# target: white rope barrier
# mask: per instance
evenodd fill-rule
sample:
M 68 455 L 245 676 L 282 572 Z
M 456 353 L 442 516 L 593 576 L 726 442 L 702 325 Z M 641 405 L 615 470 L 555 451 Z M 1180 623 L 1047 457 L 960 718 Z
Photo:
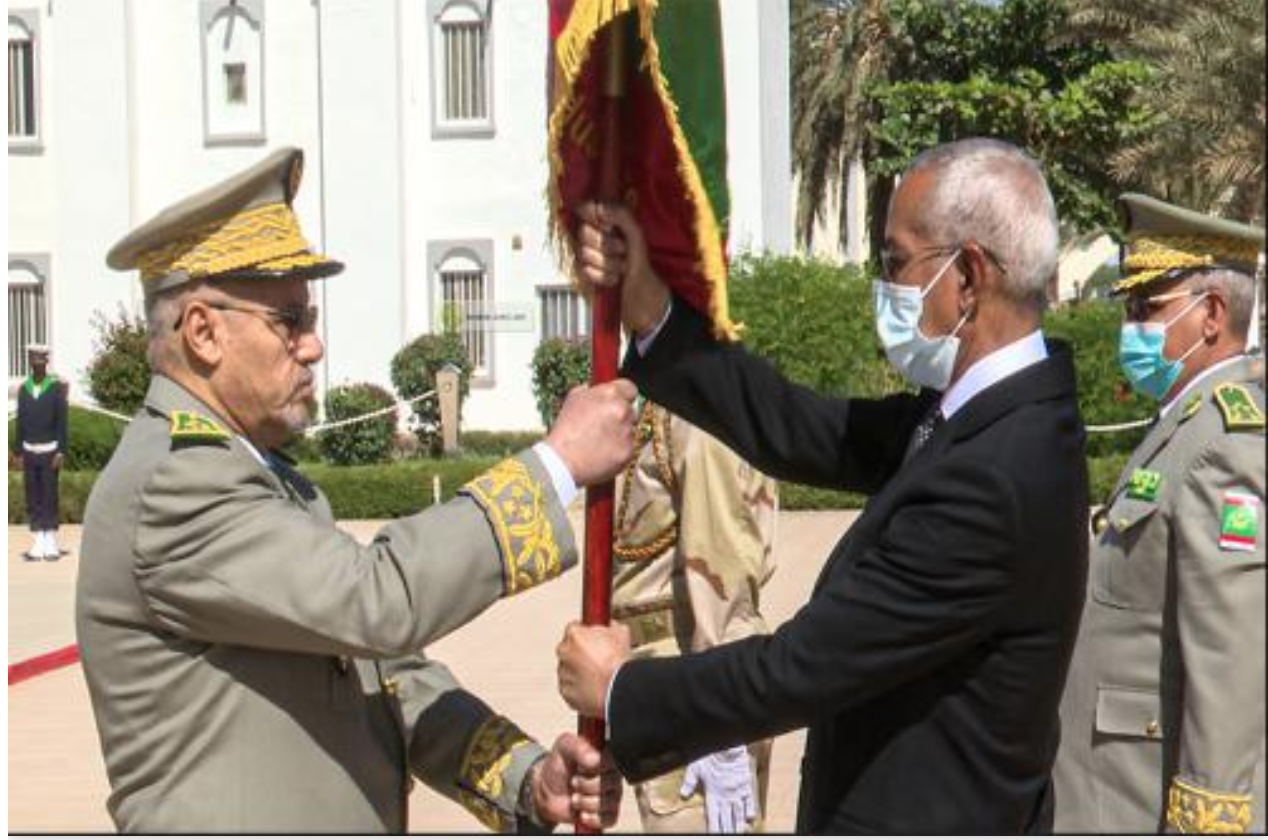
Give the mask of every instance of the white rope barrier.
M 310 437 L 322 432 L 351 425 L 381 416 L 421 401 L 435 396 L 436 391 L 432 390 L 409 400 L 399 401 L 390 406 L 362 415 L 333 422 L 312 426 L 305 430 L 304 435 Z M 1154 422 L 1153 417 L 1113 424 L 1090 424 L 1085 427 L 1087 432 L 1095 434 L 1120 432 L 1145 427 Z M 72 405 L 82 409 L 126 422 L 130 422 L 132 418 L 88 403 L 72 401 Z M 16 416 L 16 412 L 10 412 L 7 417 L 10 421 Z
M 416 402 L 435 396 L 436 391 L 432 390 L 409 400 L 398 401 L 392 405 L 379 410 L 355 417 L 310 427 L 304 431 L 304 435 L 310 437 L 324 431 L 339 428 L 357 423 L 393 412 L 404 406 L 409 406 Z
M 1093 433 L 1110 433 L 1129 430 L 1148 426 L 1154 422 L 1154 418 L 1147 418 L 1145 419 L 1125 422 L 1116 424 L 1100 425 L 1089 425 L 1085 427 L 1088 432 Z
M 390 406 L 362 415 L 324 424 L 309 427 L 304 431 L 305 436 L 312 436 L 321 432 L 351 425 L 393 412 L 436 395 L 437 391 L 433 390 L 413 398 L 396 402 Z M 131 422 L 132 418 L 103 408 L 95 405 L 78 401 L 71 401 L 71 405 L 84 410 L 120 420 L 126 423 Z M 13 420 L 17 412 L 11 412 L 7 415 L 9 420 Z
M 132 418 L 128 416 L 105 409 L 99 406 L 78 401 L 71 401 L 71 405 L 90 412 L 99 414 L 120 420 L 126 423 L 131 422 Z

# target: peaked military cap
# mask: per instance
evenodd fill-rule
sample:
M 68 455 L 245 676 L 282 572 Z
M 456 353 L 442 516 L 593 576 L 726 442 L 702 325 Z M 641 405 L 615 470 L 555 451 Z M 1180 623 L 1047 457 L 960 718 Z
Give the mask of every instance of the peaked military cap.
M 1159 280 L 1171 278 L 1188 271 L 1205 268 L 1233 268 L 1254 277 L 1258 259 L 1265 242 L 1265 229 L 1192 211 L 1142 194 L 1126 193 L 1119 198 L 1119 205 L 1125 216 L 1125 255 L 1122 261 L 1123 278 L 1113 287 L 1116 295 Z
M 343 264 L 311 251 L 291 206 L 302 176 L 303 152 L 296 148 L 281 148 L 248 169 L 167 208 L 116 243 L 107 254 L 107 266 L 117 270 L 139 269 L 146 296 L 201 279 L 305 277 L 309 280 L 342 272 Z
M 30 343 L 25 346 L 26 352 L 30 355 L 48 355 L 50 352 L 50 348 L 47 344 L 37 343 Z

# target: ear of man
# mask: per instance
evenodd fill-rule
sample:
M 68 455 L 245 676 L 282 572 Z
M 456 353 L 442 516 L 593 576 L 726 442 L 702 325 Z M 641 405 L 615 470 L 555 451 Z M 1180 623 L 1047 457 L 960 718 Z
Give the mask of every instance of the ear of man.
M 186 349 L 186 356 L 190 359 L 191 367 L 205 366 L 213 368 L 219 364 L 223 358 L 225 333 L 223 320 L 214 316 L 212 308 L 204 301 L 196 300 L 188 303 L 184 310 L 181 325 L 181 337 Z

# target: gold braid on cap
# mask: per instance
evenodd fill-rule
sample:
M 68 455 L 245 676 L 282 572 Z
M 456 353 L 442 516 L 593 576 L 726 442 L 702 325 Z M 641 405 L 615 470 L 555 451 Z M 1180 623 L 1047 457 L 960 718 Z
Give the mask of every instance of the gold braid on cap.
M 1170 271 L 1211 266 L 1227 260 L 1254 264 L 1258 253 L 1256 246 L 1231 237 L 1172 237 L 1158 238 L 1142 237 L 1133 241 L 1128 254 L 1123 261 L 1127 276 L 1118 288 L 1129 288 L 1148 282 Z
M 308 253 L 308 244 L 300 231 L 296 217 L 291 208 L 282 202 L 252 208 L 222 219 L 212 221 L 193 229 L 179 239 L 139 256 L 137 262 L 143 282 L 158 279 L 174 272 L 184 271 L 191 279 L 249 267 L 265 270 L 283 270 L 325 262 L 321 256 Z

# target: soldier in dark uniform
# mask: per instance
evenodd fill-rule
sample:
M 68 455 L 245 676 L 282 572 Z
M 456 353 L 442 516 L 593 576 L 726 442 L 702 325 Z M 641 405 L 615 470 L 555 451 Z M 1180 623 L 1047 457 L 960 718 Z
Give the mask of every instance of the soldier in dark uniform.
M 34 544 L 23 556 L 28 561 L 57 561 L 62 553 L 56 539 L 59 506 L 58 479 L 67 445 L 67 427 L 68 413 L 66 388 L 56 375 L 48 371 L 49 350 L 48 346 L 32 344 L 27 349 L 31 372 L 19 388 L 17 401 L 16 434 L 11 443 L 12 451 L 22 464 L 26 505 Z
M 1265 442 L 1263 357 L 1245 352 L 1253 325 L 1255 262 L 1264 244 L 1264 230 L 1204 215 L 1132 193 L 1121 200 L 1129 218 L 1123 277 L 1114 290 L 1126 303 L 1120 350 L 1122 368 L 1135 390 L 1160 402 L 1159 416 L 1130 459 L 1109 498 L 1094 516 L 1088 595 L 1061 709 L 1062 738 L 1055 770 L 1055 830 L 1076 833 L 1263 833 L 1265 826 L 1265 551 L 1264 544 Z
M 403 832 L 409 827 L 405 807 L 415 777 L 460 803 L 491 829 L 544 829 L 565 821 L 596 825 L 614 820 L 620 780 L 603 772 L 599 752 L 567 733 L 548 750 L 468 691 L 422 649 L 504 598 L 559 576 L 576 562 L 575 540 L 565 511 L 578 486 L 612 477 L 633 452 L 633 386 L 624 381 L 571 392 L 546 440 L 476 477 L 450 502 L 388 523 L 364 546 L 337 528 L 325 497 L 276 448 L 307 424 L 316 364 L 324 354 L 308 282 L 338 273 L 343 265 L 309 249 L 292 208 L 303 165 L 299 149 L 281 149 L 254 167 L 162 212 L 117 243 L 106 259 L 114 269 L 139 269 L 146 294 L 152 387 L 88 500 L 76 606 L 77 634 L 111 788 L 108 808 L 119 830 L 129 832 Z M 507 658 L 517 655 L 512 627 L 504 639 Z

